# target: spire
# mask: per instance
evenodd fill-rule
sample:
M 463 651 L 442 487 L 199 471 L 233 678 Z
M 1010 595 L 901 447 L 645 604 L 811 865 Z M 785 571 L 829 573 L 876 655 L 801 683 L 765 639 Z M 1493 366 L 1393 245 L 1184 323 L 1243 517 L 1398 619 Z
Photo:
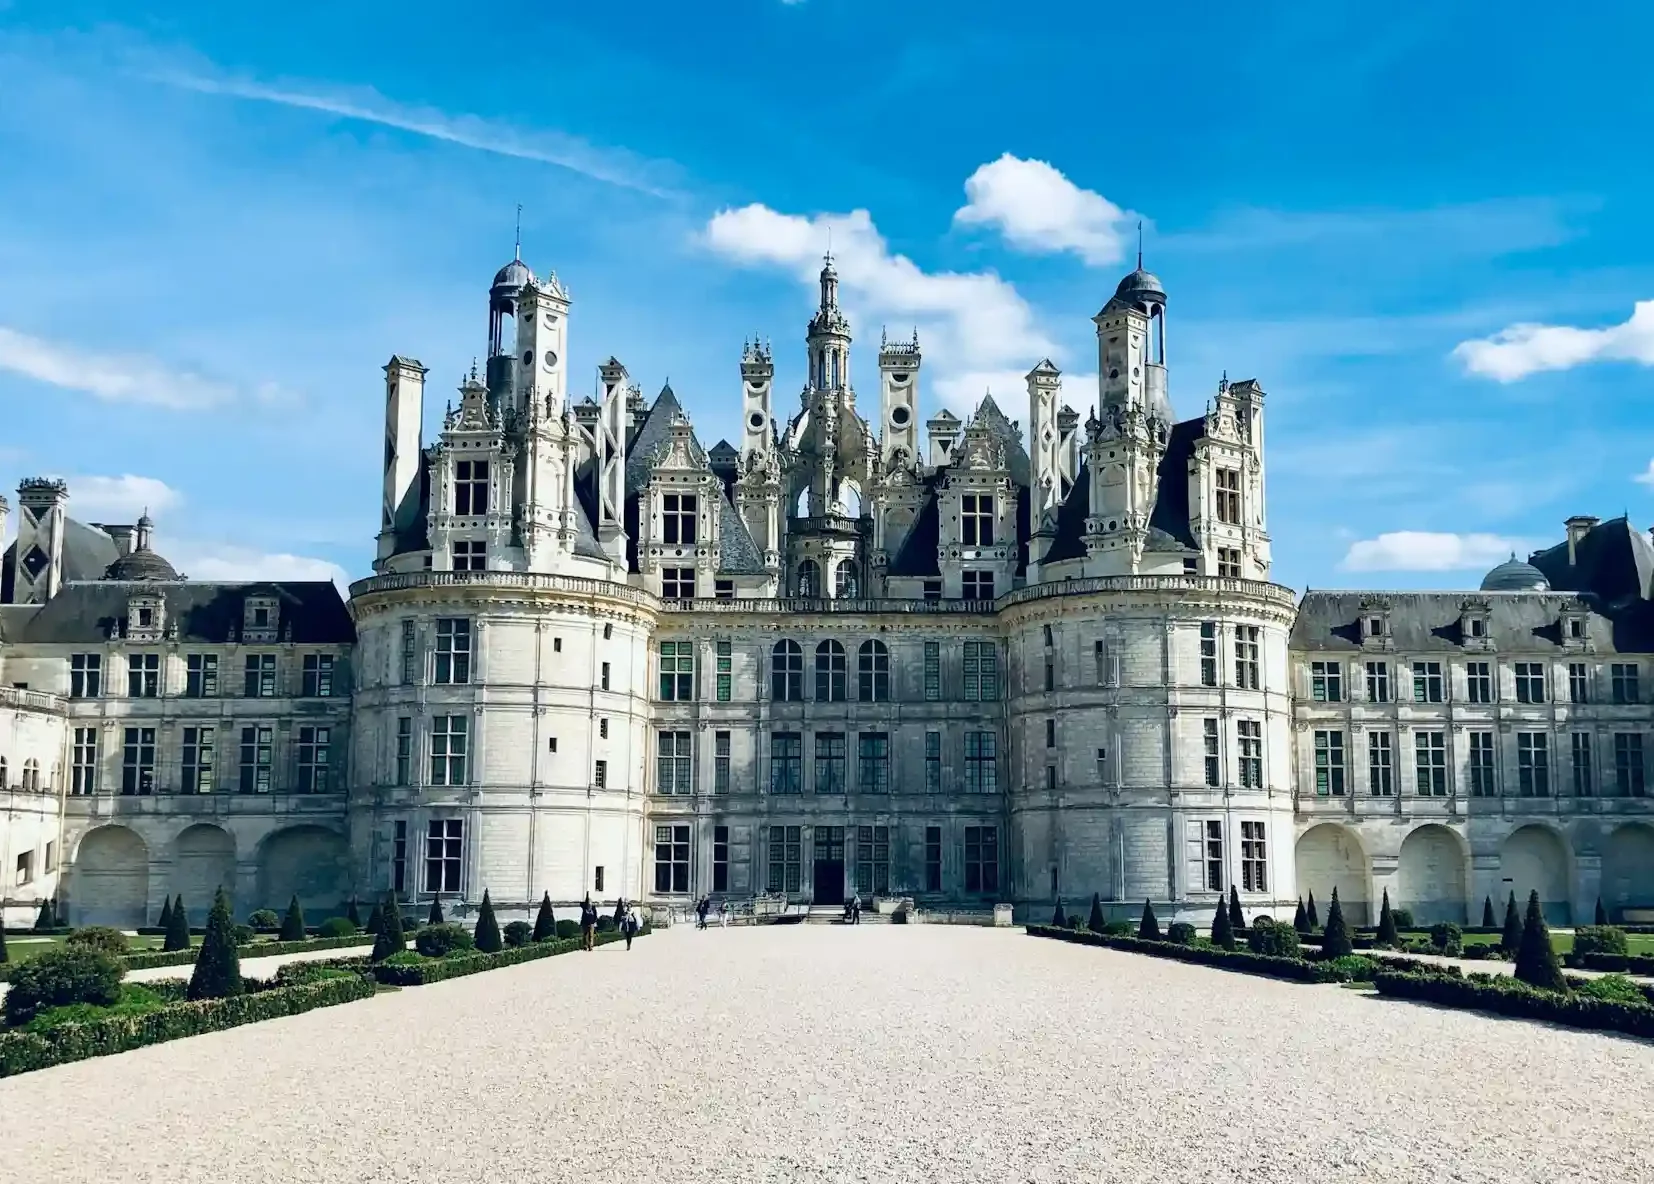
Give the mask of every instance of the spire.
M 516 209 L 516 218 L 514 260 L 520 262 L 521 260 L 521 220 L 522 204 L 518 203 Z
M 1137 260 L 1137 269 L 1142 271 L 1143 265 L 1143 223 L 1140 219 L 1137 224 L 1138 239 Z

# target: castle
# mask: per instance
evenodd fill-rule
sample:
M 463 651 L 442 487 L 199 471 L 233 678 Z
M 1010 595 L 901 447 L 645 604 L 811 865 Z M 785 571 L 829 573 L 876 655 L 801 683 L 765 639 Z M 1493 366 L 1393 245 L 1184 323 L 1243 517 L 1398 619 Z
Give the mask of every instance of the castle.
M 192 582 L 161 557 L 147 516 L 133 526 L 77 522 L 62 481 L 25 479 L 0 585 L 0 912 L 17 925 L 53 896 L 74 923 L 143 924 L 175 893 L 199 916 L 222 885 L 241 915 L 297 897 L 313 912 L 389 891 L 466 915 L 486 891 L 507 915 L 539 901 L 777 897 L 830 905 L 854 893 L 961 911 L 1008 902 L 1025 918 L 1098 893 L 1117 910 L 1202 919 L 1234 884 L 1246 911 L 1290 915 L 1300 895 L 1339 893 L 1348 915 L 1369 920 L 1383 891 L 1421 919 L 1479 920 L 1482 899 L 1537 889 L 1555 921 L 1585 917 L 1598 897 L 1623 918 L 1654 905 L 1654 815 L 1646 793 L 1654 624 L 1654 546 L 1623 520 L 1569 519 L 1565 544 L 1493 570 L 1476 592 L 1305 594 L 1272 583 L 1265 491 L 1265 393 L 1257 381 L 1217 382 L 1199 413 L 1180 421 L 1171 409 L 1164 287 L 1139 265 L 1095 315 L 1099 390 L 1068 406 L 1058 368 L 1043 360 L 1027 374 L 1027 439 L 989 395 L 965 421 L 942 410 L 919 433 L 922 354 L 917 339 L 880 342 L 877 404 L 862 409 L 849 377 L 852 338 L 829 257 L 805 337 L 806 377 L 795 413 L 778 408 L 771 349 L 749 341 L 740 358 L 741 439 L 704 448 L 670 386 L 649 401 L 613 356 L 597 367 L 596 397 L 569 396 L 570 293 L 515 258 L 490 285 L 487 370 L 466 376 L 433 444 L 421 438 L 425 367 L 401 355 L 386 364 L 383 489 L 374 571 L 343 598 L 330 582 Z

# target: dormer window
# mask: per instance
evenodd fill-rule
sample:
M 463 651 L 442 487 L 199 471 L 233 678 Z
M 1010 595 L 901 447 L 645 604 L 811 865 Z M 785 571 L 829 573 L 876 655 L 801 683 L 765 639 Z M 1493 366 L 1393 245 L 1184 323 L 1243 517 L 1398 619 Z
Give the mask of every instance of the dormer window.
M 663 495 L 663 543 L 675 545 L 695 544 L 697 537 L 697 496 L 692 494 L 668 494 Z
M 1466 647 L 1478 649 L 1492 649 L 1490 633 L 1491 604 L 1482 600 L 1468 600 L 1461 605 L 1461 635 Z
M 258 607 L 253 610 L 252 615 L 252 623 L 255 628 L 268 628 L 270 621 L 270 614 L 268 609 L 263 607 Z
M 1478 617 L 1470 619 L 1468 623 L 1469 627 L 1469 635 L 1473 637 L 1480 638 L 1486 636 L 1486 621 Z
M 453 556 L 453 570 L 458 571 L 482 571 L 487 569 L 486 543 L 482 541 L 457 541 L 452 544 Z
M 1363 601 L 1358 619 L 1361 643 L 1364 648 L 1386 650 L 1393 648 L 1393 641 L 1390 618 L 1391 605 L 1386 600 L 1376 598 Z
M 1383 617 L 1367 617 L 1365 632 L 1365 636 L 1372 638 L 1381 638 L 1384 633 L 1384 626 Z
M 462 461 L 455 462 L 455 516 L 480 516 L 489 513 L 489 463 L 485 461 Z
M 141 641 L 155 641 L 161 638 L 164 621 L 163 605 L 159 597 L 141 596 L 129 599 L 126 626 L 126 634 L 129 639 Z
M 250 642 L 273 642 L 277 640 L 276 632 L 279 621 L 278 602 L 272 597 L 248 597 L 244 605 L 243 640 Z
M 994 496 L 966 494 L 961 497 L 961 544 L 967 546 L 992 546 L 994 538 Z

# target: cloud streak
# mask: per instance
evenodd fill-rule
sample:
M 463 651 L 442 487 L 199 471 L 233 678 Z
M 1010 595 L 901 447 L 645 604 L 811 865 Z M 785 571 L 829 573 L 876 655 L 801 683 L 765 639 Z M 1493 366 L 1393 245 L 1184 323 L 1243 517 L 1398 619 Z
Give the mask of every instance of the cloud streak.
M 967 205 L 954 212 L 955 225 L 996 228 L 1010 246 L 1026 251 L 1051 254 L 1071 251 L 1091 266 L 1114 264 L 1125 258 L 1130 215 L 1097 192 L 1077 186 L 1059 170 L 1045 161 L 1022 159 L 1005 152 L 999 159 L 980 166 L 965 182 Z
M 1462 342 L 1453 351 L 1453 356 L 1462 363 L 1467 372 L 1503 383 L 1513 383 L 1536 373 L 1567 370 L 1588 363 L 1604 361 L 1631 361 L 1646 366 L 1654 366 L 1654 300 L 1637 302 L 1629 319 L 1620 324 L 1598 329 L 1530 323 L 1514 324 L 1487 338 Z
M 0 369 L 60 388 L 79 391 L 104 402 L 148 405 L 174 410 L 201 410 L 243 399 L 243 393 L 232 385 L 185 370 L 175 370 L 153 359 L 140 356 L 94 354 L 41 339 L 0 326 Z M 252 398 L 264 402 L 279 402 L 289 398 L 274 383 L 266 383 L 250 392 Z
M 1394 571 L 1415 572 L 1419 571 L 1442 572 L 1491 568 L 1514 554 L 1525 554 L 1530 548 L 1525 540 L 1486 533 L 1459 533 L 1412 531 L 1394 531 L 1352 543 L 1340 566 L 1341 570 L 1356 572 Z
M 70 495 L 72 512 L 78 519 L 89 521 L 131 522 L 144 512 L 163 517 L 182 503 L 183 499 L 180 493 L 159 479 L 129 474 L 118 476 L 73 476 L 66 478 Z

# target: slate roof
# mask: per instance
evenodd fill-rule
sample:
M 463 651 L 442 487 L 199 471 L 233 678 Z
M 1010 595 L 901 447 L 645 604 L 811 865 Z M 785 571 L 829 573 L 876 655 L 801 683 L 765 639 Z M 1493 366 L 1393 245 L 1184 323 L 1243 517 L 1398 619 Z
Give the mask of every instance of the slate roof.
M 228 583 L 185 581 L 141 581 L 96 580 L 66 584 L 49 602 L 40 606 L 5 606 L 0 613 L 6 643 L 71 643 L 102 644 L 126 622 L 129 599 L 135 595 L 161 596 L 168 624 L 177 624 L 179 641 L 227 644 L 245 621 L 244 602 L 250 596 L 271 596 L 279 600 L 278 621 L 290 642 L 300 644 L 353 644 L 355 629 L 339 590 L 331 581 Z
M 107 569 L 121 557 L 113 539 L 103 531 L 66 517 L 63 553 L 63 581 L 91 581 L 101 579 Z M 16 540 L 6 549 L 0 567 L 0 600 L 10 603 L 13 595 Z
M 1576 544 L 1574 565 L 1569 565 L 1569 548 L 1566 541 L 1531 555 L 1528 561 L 1545 575 L 1554 590 L 1588 593 L 1610 607 L 1649 599 L 1654 593 L 1654 546 L 1646 535 L 1631 525 L 1625 516 L 1596 524 Z
M 1362 650 L 1360 628 L 1364 604 L 1379 598 L 1389 605 L 1388 619 L 1395 654 L 1465 653 L 1461 624 L 1462 607 L 1468 599 L 1489 604 L 1488 638 L 1494 650 L 1516 652 L 1554 649 L 1560 653 L 1563 639 L 1561 617 L 1564 606 L 1578 603 L 1578 598 L 1567 593 L 1450 591 L 1432 592 L 1382 592 L 1341 590 L 1308 592 L 1301 598 L 1289 645 L 1294 650 L 1322 652 L 1357 652 Z M 1592 612 L 1587 619 L 1587 634 L 1598 654 L 1654 652 L 1654 612 L 1640 604 L 1628 612 L 1611 617 Z
M 887 567 L 887 576 L 904 577 L 936 577 L 940 576 L 938 555 L 939 533 L 939 508 L 935 494 L 936 476 L 926 480 L 927 493 L 913 524 L 897 553 L 891 558 Z
M 1167 445 L 1157 468 L 1157 496 L 1150 518 L 1146 550 L 1156 552 L 1193 552 L 1197 550 L 1190 523 L 1190 508 L 1188 498 L 1188 470 L 1196 443 L 1204 436 L 1204 416 L 1174 424 L 1168 436 Z M 1089 465 L 1082 462 L 1080 472 L 1068 496 L 1058 510 L 1056 535 L 1044 559 L 1046 564 L 1083 557 L 1086 553 L 1084 541 L 1085 521 L 1090 513 L 1089 499 L 1091 482 Z

